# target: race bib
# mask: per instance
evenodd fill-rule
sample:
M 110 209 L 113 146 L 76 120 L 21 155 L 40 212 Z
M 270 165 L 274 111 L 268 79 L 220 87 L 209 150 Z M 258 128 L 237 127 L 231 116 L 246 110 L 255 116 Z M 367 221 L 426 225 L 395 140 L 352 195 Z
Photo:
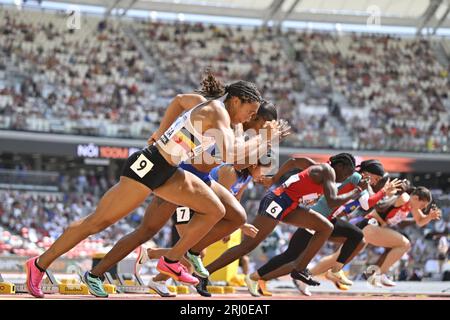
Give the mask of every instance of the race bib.
M 191 214 L 190 213 L 190 209 L 187 207 L 178 207 L 176 210 L 176 215 L 177 213 L 176 219 L 177 223 L 186 222 L 188 222 L 190 219 Z
M 304 195 L 300 200 L 299 198 L 299 203 L 304 205 L 308 206 L 312 204 L 319 198 L 319 194 L 315 193 L 311 193 L 311 194 Z
M 273 216 L 276 220 L 278 216 L 283 210 L 283 209 L 279 204 L 274 201 L 272 201 L 268 207 L 267 206 L 266 212 L 272 216 Z
M 154 165 L 153 163 L 142 154 L 138 157 L 138 159 L 129 167 L 141 178 L 142 178 L 151 170 Z

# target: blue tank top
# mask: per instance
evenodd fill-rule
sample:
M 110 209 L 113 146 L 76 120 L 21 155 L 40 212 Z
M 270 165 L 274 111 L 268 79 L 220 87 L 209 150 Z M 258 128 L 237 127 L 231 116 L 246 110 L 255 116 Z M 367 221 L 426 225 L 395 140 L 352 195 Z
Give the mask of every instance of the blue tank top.
M 327 217 L 337 208 L 331 208 L 329 207 L 326 199 L 325 196 L 321 196 L 315 205 L 311 207 L 311 209 L 323 215 L 323 216 Z M 362 178 L 362 177 L 358 172 L 354 172 L 354 173 L 342 182 L 338 187 L 338 192 L 347 185 L 352 184 L 353 186 L 357 186 Z
M 239 192 L 252 178 L 250 175 L 246 177 L 240 176 L 238 176 L 238 177 L 231 187 L 230 190 L 235 197 Z M 211 170 L 210 174 L 213 180 L 218 181 L 219 179 L 219 170 L 224 166 L 232 166 L 232 164 L 222 163 L 222 164 L 216 167 Z
M 209 172 L 203 172 L 198 170 L 191 164 L 183 162 L 182 162 L 177 166 L 180 168 L 189 172 L 190 172 L 199 178 L 203 181 L 208 184 L 213 180 L 211 177 Z M 215 156 L 216 152 L 216 144 L 214 144 L 214 145 L 208 148 L 205 152 L 209 153 L 210 155 Z
M 183 162 L 179 164 L 179 166 L 180 168 L 189 172 L 190 172 L 199 178 L 206 183 L 209 184 L 212 179 L 208 171 L 207 173 L 197 170 L 193 165 Z

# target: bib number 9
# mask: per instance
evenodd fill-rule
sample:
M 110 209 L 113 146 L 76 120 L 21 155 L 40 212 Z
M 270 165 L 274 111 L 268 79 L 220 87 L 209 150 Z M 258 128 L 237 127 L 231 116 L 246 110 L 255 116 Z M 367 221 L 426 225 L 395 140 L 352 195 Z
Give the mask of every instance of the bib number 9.
M 142 154 L 138 157 L 138 159 L 129 167 L 141 178 L 142 178 L 151 170 L 154 165 L 153 163 Z

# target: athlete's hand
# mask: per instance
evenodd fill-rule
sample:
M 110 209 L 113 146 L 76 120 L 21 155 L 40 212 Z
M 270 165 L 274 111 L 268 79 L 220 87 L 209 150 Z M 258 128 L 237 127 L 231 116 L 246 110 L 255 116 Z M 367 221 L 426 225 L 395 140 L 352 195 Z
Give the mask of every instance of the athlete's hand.
M 275 120 L 271 120 L 273 121 L 266 121 L 262 128 L 264 131 L 263 137 L 267 144 L 270 145 L 271 141 L 279 139 L 279 134 L 280 134 L 278 126 L 278 122 Z
M 241 229 L 244 234 L 244 235 L 248 236 L 254 239 L 259 231 L 255 226 L 246 223 L 242 227 L 241 225 Z
M 290 131 L 291 127 L 287 121 L 283 119 L 281 119 L 277 122 L 279 123 L 280 139 L 283 139 L 292 133 Z
M 149 146 L 154 144 L 154 142 L 155 144 L 157 140 L 159 135 L 158 132 L 154 132 L 151 136 L 147 141 L 147 143 Z
M 429 213 L 429 216 L 430 214 L 432 220 L 440 220 L 441 216 L 441 210 L 438 208 L 432 208 Z
M 269 141 L 273 141 L 280 140 L 284 138 L 290 134 L 290 130 L 291 128 L 287 121 L 283 119 L 281 119 L 278 121 L 274 120 L 270 121 L 266 121 L 266 122 L 263 127 L 263 129 L 265 129 L 267 133 L 267 140 Z
M 391 180 L 393 181 L 388 180 L 383 188 L 384 191 L 386 195 L 390 197 L 394 195 L 399 191 L 401 190 L 402 181 L 396 178 L 397 179 Z
M 370 183 L 370 179 L 361 179 L 358 185 L 358 187 L 359 187 L 363 190 L 367 189 Z

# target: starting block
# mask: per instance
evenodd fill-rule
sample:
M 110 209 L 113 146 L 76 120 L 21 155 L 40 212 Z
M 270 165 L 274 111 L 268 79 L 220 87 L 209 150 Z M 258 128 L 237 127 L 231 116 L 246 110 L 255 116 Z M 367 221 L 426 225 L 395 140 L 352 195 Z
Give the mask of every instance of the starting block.
M 116 286 L 112 284 L 106 283 L 107 284 L 103 284 L 103 286 L 105 290 L 108 294 L 115 294 L 117 293 Z
M 167 287 L 170 292 L 173 293 L 177 293 L 177 287 L 172 285 L 168 285 Z
M 140 277 L 139 275 L 132 275 L 131 278 L 135 277 L 135 280 L 126 280 L 125 278 L 125 274 L 118 274 L 118 279 L 117 292 L 124 293 L 150 293 L 150 288 L 144 285 L 143 281 Z M 105 275 L 106 281 L 111 285 L 115 284 L 113 278 L 112 280 L 111 274 L 107 272 Z M 105 286 L 105 290 L 107 290 L 106 288 Z
M 179 294 L 189 294 L 190 292 L 188 286 L 182 285 L 176 287 L 176 293 Z
M 87 286 L 86 285 L 81 283 L 75 284 L 62 284 L 62 283 L 58 285 L 59 292 L 60 294 L 77 295 L 89 295 L 89 291 Z
M 0 294 L 15 294 L 16 291 L 15 284 L 9 282 L 5 282 L 0 273 Z
M 64 281 L 59 282 L 54 276 L 51 271 L 46 271 L 48 279 L 52 285 L 58 285 L 58 289 L 60 294 L 76 295 L 89 295 L 89 291 L 87 286 L 83 283 L 78 282 L 74 279 L 64 279 Z
M 236 289 L 232 286 L 226 286 L 222 287 L 224 288 L 224 293 L 227 294 L 234 294 L 236 293 Z
M 225 292 L 224 287 L 222 286 L 207 286 L 207 291 L 212 294 L 224 294 Z
M 15 294 L 16 292 L 15 284 L 7 282 L 0 282 L 0 294 Z

